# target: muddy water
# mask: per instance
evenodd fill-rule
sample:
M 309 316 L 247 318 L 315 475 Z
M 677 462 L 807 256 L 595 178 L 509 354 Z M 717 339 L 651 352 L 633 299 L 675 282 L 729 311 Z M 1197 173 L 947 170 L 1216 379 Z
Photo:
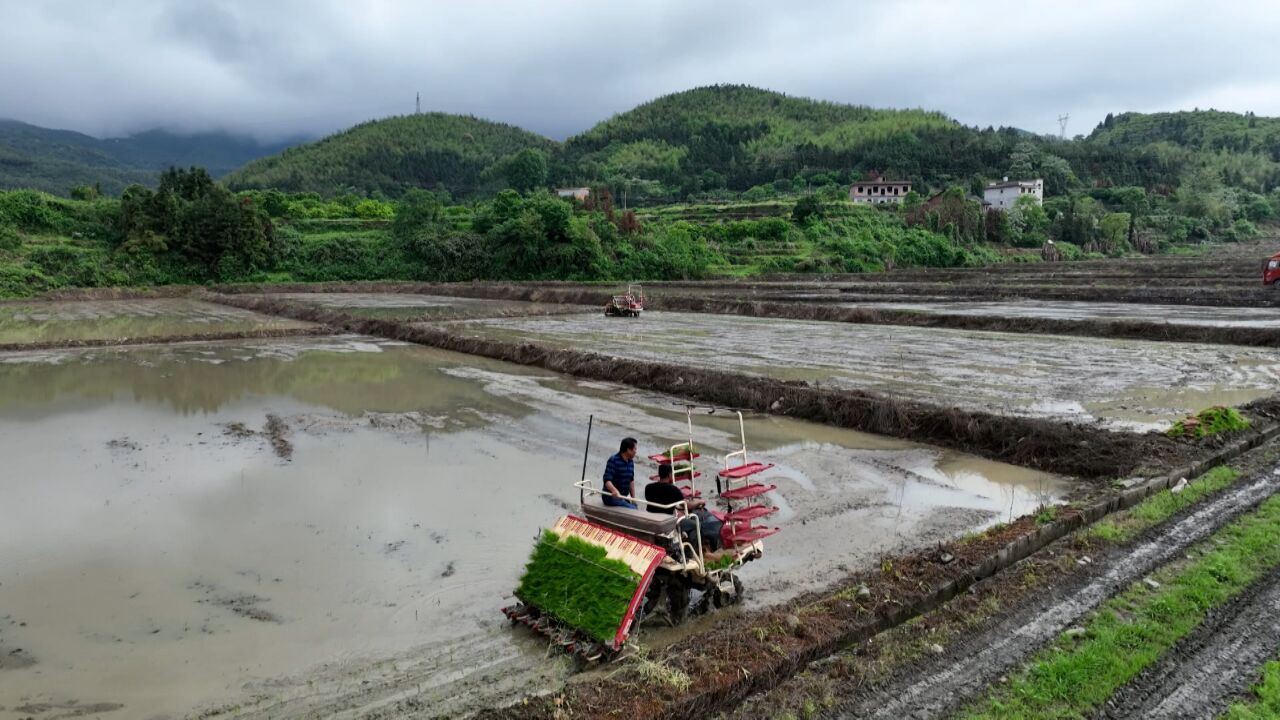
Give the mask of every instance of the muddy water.
M 595 308 L 516 301 L 494 300 L 402 293 L 275 293 L 270 297 L 342 310 L 358 316 L 389 319 L 422 318 L 426 319 L 443 318 L 487 317 L 521 315 L 559 314 L 588 311 Z
M 1216 404 L 1238 404 L 1280 391 L 1280 351 L 1230 346 L 1064 337 L 654 312 L 637 321 L 618 321 L 595 316 L 490 320 L 456 325 L 461 332 L 526 339 L 638 358 L 680 362 L 901 395 L 942 405 L 1084 421 L 1099 420 L 1115 428 L 1162 429 L 1183 415 Z
M 1073 301 L 1044 301 L 1027 300 L 1003 302 L 943 302 L 917 303 L 895 302 L 859 302 L 841 304 L 847 307 L 856 307 L 907 310 L 925 313 L 1021 318 L 1125 320 L 1160 324 L 1263 328 L 1280 327 L 1280 309 L 1268 308 L 1217 307 L 1184 305 L 1176 306 L 1129 303 L 1108 303 Z
M 155 337 L 159 338 L 189 335 L 308 327 L 306 323 L 195 300 L 173 298 L 129 300 L 0 303 L 0 344 L 33 343 L 60 341 Z
M 445 714 L 551 684 L 568 672 L 536 639 L 508 628 L 497 612 L 515 584 L 536 530 L 574 506 L 586 417 L 596 416 L 589 470 L 595 476 L 620 436 L 632 434 L 650 451 L 684 438 L 686 416 L 672 400 L 413 346 L 346 337 L 0 355 L 0 453 L 5 458 L 0 515 L 5 550 L 0 561 L 0 656 L 19 659 L 0 665 L 0 718 L 49 717 L 91 706 L 104 717 L 178 717 L 195 710 L 236 717 L 329 716 L 350 708 L 412 697 Z M 1054 477 L 918 445 L 776 418 L 752 418 L 746 427 L 754 458 L 775 463 L 781 533 L 744 575 L 755 604 L 777 601 L 832 580 L 841 569 L 864 566 L 883 553 L 927 544 L 1061 498 L 1068 488 Z M 736 419 L 698 415 L 696 438 L 712 457 L 734 449 Z M 273 415 L 291 452 L 286 461 L 268 436 Z

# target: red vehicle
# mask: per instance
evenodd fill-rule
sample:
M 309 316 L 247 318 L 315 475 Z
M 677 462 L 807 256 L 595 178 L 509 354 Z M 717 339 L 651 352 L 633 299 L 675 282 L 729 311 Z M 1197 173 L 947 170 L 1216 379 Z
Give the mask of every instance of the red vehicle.
M 1266 260 L 1263 266 L 1263 275 L 1262 277 L 1264 285 L 1275 285 L 1280 278 L 1280 252 Z
M 642 287 L 637 284 L 629 284 L 625 294 L 614 295 L 604 308 L 604 315 L 611 317 L 639 317 L 643 309 L 645 299 Z

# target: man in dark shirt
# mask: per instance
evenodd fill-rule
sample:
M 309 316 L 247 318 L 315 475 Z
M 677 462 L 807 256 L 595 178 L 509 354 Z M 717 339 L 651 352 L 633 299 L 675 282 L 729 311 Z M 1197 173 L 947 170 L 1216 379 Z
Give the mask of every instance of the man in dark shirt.
M 608 459 L 604 472 L 602 485 L 604 490 L 603 501 L 605 505 L 637 509 L 637 505 L 633 502 L 634 459 L 637 445 L 636 439 L 628 437 L 622 440 L 619 452 Z
M 696 531 L 700 530 L 704 550 L 717 550 L 720 546 L 720 531 L 723 523 L 708 512 L 702 499 L 690 498 L 686 501 L 682 490 L 674 484 L 672 466 L 665 463 L 658 467 L 658 480 L 648 484 L 645 489 L 645 500 L 654 505 L 671 505 L 685 501 L 691 515 L 681 519 L 679 525 L 686 538 L 690 538 Z M 651 512 L 671 514 L 675 513 L 675 508 L 661 508 L 650 505 L 647 509 Z

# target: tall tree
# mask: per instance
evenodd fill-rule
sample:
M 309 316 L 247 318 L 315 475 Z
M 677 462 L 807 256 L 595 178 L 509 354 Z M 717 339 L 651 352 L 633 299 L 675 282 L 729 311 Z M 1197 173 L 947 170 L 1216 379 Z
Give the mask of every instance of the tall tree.
M 532 148 L 525 148 L 517 153 L 508 160 L 505 167 L 505 176 L 509 187 L 523 193 L 528 193 L 546 186 L 548 166 L 546 156 L 542 151 Z

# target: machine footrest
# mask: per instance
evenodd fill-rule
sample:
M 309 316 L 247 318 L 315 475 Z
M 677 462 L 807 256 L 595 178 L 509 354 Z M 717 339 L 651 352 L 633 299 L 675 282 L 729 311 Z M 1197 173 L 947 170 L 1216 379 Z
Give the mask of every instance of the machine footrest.
M 740 500 L 759 496 L 775 490 L 777 486 L 772 484 L 768 485 L 758 484 L 749 484 L 744 486 L 727 490 L 721 493 L 720 497 L 729 500 Z
M 778 511 L 777 507 L 762 505 L 753 505 L 726 514 L 722 519 L 725 522 L 733 523 L 746 522 L 772 514 Z
M 700 457 L 700 454 L 695 452 L 691 454 L 686 451 L 669 458 L 666 453 L 661 453 L 649 456 L 649 459 L 660 464 L 671 463 L 683 461 L 689 461 Z
M 768 464 L 753 462 L 730 468 L 719 471 L 719 477 L 727 479 L 740 479 L 748 477 L 775 467 L 772 463 Z
M 702 473 L 699 471 L 694 471 L 691 476 L 687 471 L 683 472 L 678 471 L 673 473 L 673 477 L 677 481 L 690 479 L 690 477 L 695 479 L 701 477 Z M 650 476 L 650 481 L 659 481 L 659 476 L 655 474 Z
M 729 546 L 736 546 L 749 544 L 762 539 L 773 535 L 779 532 L 781 528 L 759 527 L 753 527 L 730 533 L 727 531 L 722 534 L 722 540 Z

